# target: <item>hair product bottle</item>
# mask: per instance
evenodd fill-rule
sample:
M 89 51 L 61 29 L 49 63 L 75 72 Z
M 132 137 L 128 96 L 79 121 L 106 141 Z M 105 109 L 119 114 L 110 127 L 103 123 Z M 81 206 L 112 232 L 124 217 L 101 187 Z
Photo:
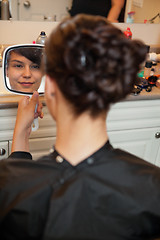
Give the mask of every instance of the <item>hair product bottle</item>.
M 144 70 L 144 77 L 146 78 L 150 76 L 152 65 L 152 61 L 146 61 L 145 67 Z
M 36 41 L 37 44 L 41 44 L 44 45 L 47 37 L 46 33 L 43 31 L 42 30 Z
M 1 3 L 1 20 L 9 20 L 10 16 L 9 9 L 9 4 L 8 0 L 2 0 Z
M 130 39 L 132 38 L 132 33 L 129 27 L 125 30 L 127 31 L 124 31 L 125 36 Z

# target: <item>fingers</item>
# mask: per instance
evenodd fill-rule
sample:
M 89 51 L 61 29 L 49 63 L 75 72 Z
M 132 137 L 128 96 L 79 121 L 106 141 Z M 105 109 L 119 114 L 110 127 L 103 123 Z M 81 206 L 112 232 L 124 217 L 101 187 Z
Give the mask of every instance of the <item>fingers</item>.
M 19 102 L 19 108 L 24 108 L 28 106 L 28 107 L 34 111 L 36 106 L 36 103 L 37 105 L 39 100 L 39 96 L 38 92 L 35 91 L 32 96 L 30 100 L 30 98 L 31 97 L 27 96 L 22 97 L 20 101 Z
M 39 100 L 37 110 L 41 111 L 43 107 L 43 105 Z
M 35 110 L 36 106 L 38 103 L 39 99 L 39 95 L 37 91 L 35 91 L 32 96 L 29 104 L 31 106 L 29 107 L 33 109 L 31 110 Z
M 44 115 L 42 111 L 43 105 L 40 101 L 38 101 L 37 108 L 37 110 L 36 110 L 34 118 L 41 117 L 39 118 L 43 118 Z
M 32 114 L 33 118 L 39 118 L 37 117 L 43 118 L 43 114 L 42 110 L 43 106 L 41 102 L 39 100 L 39 96 L 38 92 L 34 92 L 31 98 L 31 100 L 29 96 L 22 97 L 22 98 L 19 102 L 19 113 L 21 113 L 23 115 L 24 110 L 25 112 L 26 113 L 31 116 Z M 35 110 L 36 108 L 36 112 Z
M 43 110 L 35 112 L 34 117 L 35 118 L 41 117 L 40 118 L 42 119 L 44 115 L 42 111 Z
M 28 105 L 30 99 L 29 96 L 25 96 L 21 98 L 19 102 L 19 107 L 22 108 L 20 107 L 24 108 L 27 104 Z

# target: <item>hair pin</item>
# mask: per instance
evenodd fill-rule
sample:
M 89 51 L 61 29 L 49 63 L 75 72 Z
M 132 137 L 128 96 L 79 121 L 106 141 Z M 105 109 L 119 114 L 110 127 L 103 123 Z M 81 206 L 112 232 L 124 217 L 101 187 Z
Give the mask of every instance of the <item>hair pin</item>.
M 83 54 L 80 59 L 81 60 L 81 64 L 82 66 L 86 66 L 86 56 Z

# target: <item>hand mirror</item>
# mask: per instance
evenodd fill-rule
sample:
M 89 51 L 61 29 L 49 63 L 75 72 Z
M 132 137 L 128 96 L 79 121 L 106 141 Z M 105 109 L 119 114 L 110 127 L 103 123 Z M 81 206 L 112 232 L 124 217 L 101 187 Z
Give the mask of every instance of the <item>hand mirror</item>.
M 39 95 L 44 94 L 45 77 L 43 71 L 42 65 L 43 53 L 44 46 L 43 45 L 35 44 L 25 44 L 21 45 L 17 45 L 11 46 L 5 49 L 3 57 L 3 76 L 4 82 L 6 89 L 12 93 L 18 94 L 21 95 L 27 95 L 31 97 L 34 91 L 38 91 Z M 32 131 L 34 131 L 38 129 L 38 119 L 35 119 L 32 127 Z

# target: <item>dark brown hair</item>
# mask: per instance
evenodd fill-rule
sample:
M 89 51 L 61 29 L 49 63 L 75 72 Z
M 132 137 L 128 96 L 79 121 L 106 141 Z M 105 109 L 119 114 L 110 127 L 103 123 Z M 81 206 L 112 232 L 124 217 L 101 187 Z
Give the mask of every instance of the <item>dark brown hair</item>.
M 10 59 L 10 55 L 12 52 L 17 54 L 23 56 L 32 62 L 38 65 L 39 66 L 41 66 L 41 62 L 43 58 L 43 50 L 42 48 L 32 47 L 26 47 L 26 48 L 22 46 L 23 47 L 18 47 L 14 49 L 9 51 L 7 59 L 7 64 L 9 64 Z
M 67 100 L 71 103 L 74 108 L 75 114 L 79 114 L 85 111 L 89 111 L 92 116 L 96 116 L 100 113 L 107 110 L 112 102 L 114 103 L 126 97 L 132 90 L 137 78 L 137 72 L 139 71 L 140 65 L 145 59 L 147 48 L 142 42 L 134 40 L 130 40 L 125 37 L 122 31 L 111 24 L 104 17 L 81 14 L 71 18 L 64 20 L 51 34 L 46 44 L 46 72 L 50 77 L 55 79 L 59 88 Z

